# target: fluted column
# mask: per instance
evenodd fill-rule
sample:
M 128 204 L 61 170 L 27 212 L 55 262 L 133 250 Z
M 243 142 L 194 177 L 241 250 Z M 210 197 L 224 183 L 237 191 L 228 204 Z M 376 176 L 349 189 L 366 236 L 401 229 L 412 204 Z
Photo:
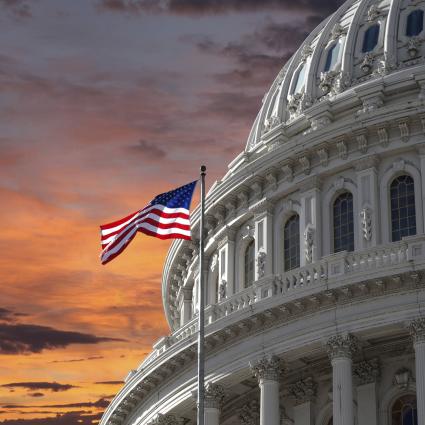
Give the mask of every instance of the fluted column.
M 352 365 L 352 353 L 357 349 L 357 343 L 355 338 L 351 335 L 335 335 L 328 340 L 327 345 L 328 352 L 331 360 L 333 375 L 333 425 L 354 425 L 353 392 Z
M 260 390 L 260 425 L 279 425 L 280 421 L 279 396 L 279 380 L 280 364 L 278 356 L 273 356 L 269 358 L 264 357 L 256 363 L 251 365 L 252 374 L 258 379 Z
M 205 425 L 219 425 L 219 418 L 222 405 L 224 400 L 225 394 L 223 387 L 220 384 L 208 383 L 205 389 L 204 409 L 205 421 Z
M 418 318 L 410 323 L 410 329 L 413 341 L 415 352 L 416 380 L 417 410 L 418 414 L 418 424 L 425 424 L 425 318 Z

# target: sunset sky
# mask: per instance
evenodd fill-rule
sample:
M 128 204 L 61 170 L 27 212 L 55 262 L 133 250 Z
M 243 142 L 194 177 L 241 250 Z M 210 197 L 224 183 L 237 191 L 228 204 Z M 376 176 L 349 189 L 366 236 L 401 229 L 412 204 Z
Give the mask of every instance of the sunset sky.
M 158 338 L 169 333 L 161 303 L 161 271 L 169 242 L 138 235 L 126 252 L 104 267 L 100 263 L 99 225 L 118 219 L 142 207 L 156 195 L 197 178 L 200 163 L 208 165 L 208 187 L 225 173 L 229 162 L 243 149 L 252 123 L 271 82 L 298 45 L 317 24 L 343 2 L 338 0 L 0 0 L 0 179 L 2 231 L 0 241 L 0 424 L 57 425 L 95 424 L 130 369 L 136 369 Z

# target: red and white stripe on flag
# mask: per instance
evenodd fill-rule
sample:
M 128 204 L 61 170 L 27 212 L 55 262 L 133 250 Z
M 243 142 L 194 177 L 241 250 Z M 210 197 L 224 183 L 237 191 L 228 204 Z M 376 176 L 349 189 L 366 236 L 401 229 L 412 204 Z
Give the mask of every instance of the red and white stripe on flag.
M 102 249 L 101 260 L 102 264 L 106 264 L 121 253 L 128 245 L 134 237 L 138 231 L 162 239 L 168 239 L 173 238 L 190 240 L 191 238 L 189 210 L 184 208 L 170 208 L 160 204 L 155 205 L 150 205 L 141 210 L 122 219 L 105 225 L 100 226 L 101 232 L 101 241 Z

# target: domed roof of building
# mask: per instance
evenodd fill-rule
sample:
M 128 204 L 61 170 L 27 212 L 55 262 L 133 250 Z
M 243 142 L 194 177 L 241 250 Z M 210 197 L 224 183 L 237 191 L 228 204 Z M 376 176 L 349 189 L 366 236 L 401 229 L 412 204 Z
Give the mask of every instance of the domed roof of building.
M 383 77 L 408 67 L 423 63 L 422 48 L 423 12 L 423 1 L 389 0 L 376 1 L 366 0 L 348 0 L 332 15 L 325 20 L 311 33 L 285 66 L 281 70 L 269 90 L 264 97 L 262 106 L 257 116 L 247 141 L 246 152 L 252 152 L 277 128 L 282 129 L 293 124 L 301 117 L 306 115 L 312 122 L 313 129 L 331 123 L 331 117 L 321 116 L 318 121 L 313 113 L 309 117 L 309 111 L 317 104 L 328 101 L 332 102 L 347 91 L 372 80 L 382 80 Z

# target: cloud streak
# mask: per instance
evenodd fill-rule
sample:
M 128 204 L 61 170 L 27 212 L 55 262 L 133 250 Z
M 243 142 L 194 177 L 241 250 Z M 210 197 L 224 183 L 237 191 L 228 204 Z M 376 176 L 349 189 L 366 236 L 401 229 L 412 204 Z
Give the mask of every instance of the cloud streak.
M 1 387 L 8 388 L 23 388 L 31 391 L 38 390 L 48 390 L 54 392 L 60 392 L 67 391 L 74 388 L 78 388 L 77 386 L 68 384 L 62 384 L 55 382 L 16 382 L 12 383 L 2 384 Z

